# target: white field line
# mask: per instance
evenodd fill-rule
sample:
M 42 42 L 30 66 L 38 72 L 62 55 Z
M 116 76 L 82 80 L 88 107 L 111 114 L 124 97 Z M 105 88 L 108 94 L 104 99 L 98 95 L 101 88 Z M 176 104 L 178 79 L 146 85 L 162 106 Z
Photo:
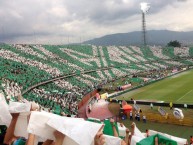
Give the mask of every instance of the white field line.
M 183 98 L 184 97 L 191 92 L 193 91 L 191 90 L 188 92 L 177 100 L 177 102 Z

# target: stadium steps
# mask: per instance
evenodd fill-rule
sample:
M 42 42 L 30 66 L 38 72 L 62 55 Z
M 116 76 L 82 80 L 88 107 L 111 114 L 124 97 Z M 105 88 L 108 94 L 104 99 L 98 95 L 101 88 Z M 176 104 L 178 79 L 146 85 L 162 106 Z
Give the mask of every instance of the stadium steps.
M 102 56 L 101 55 L 99 50 L 100 48 L 97 49 L 98 54 L 100 57 L 99 58 L 102 69 L 104 66 L 104 64 L 101 57 L 104 57 Z M 105 72 L 104 71 L 101 71 L 104 77 L 107 78 L 109 77 L 105 74 Z
M 171 58 L 176 58 L 175 54 L 174 53 L 174 48 L 172 47 L 166 47 L 162 49 L 163 56 L 164 55 L 165 55 Z
M 110 65 L 111 67 L 111 63 L 108 52 L 107 47 L 103 47 L 103 49 L 102 49 L 106 60 L 109 67 Z M 113 70 L 108 70 L 108 71 L 112 78 L 115 78 L 117 76 L 111 71 Z
M 62 46 L 61 49 L 62 47 L 66 48 L 71 49 L 75 51 L 79 52 L 92 56 L 93 54 L 93 50 L 91 45 L 70 45 L 66 46 Z
M 193 56 L 193 47 L 190 47 L 189 51 L 189 55 L 192 56 Z

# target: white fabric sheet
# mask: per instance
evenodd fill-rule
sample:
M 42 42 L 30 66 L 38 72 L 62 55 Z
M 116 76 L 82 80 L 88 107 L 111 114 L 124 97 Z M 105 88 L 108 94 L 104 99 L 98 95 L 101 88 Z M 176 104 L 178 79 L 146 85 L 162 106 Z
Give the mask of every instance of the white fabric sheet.
M 131 140 L 131 144 L 129 145 L 136 145 L 136 143 L 142 141 L 140 140 L 144 139 L 138 136 L 132 136 Z
M 30 113 L 26 112 L 28 113 L 20 113 L 15 127 L 14 135 L 19 136 L 25 137 L 27 140 L 28 136 L 27 128 L 28 126 L 28 118 L 26 117 L 28 117 Z
M 9 109 L 10 113 L 17 113 L 26 112 L 30 112 L 31 107 L 31 103 L 30 102 L 22 103 L 18 102 L 14 102 L 10 101 L 9 104 Z
M 63 145 L 92 145 L 94 141 L 94 138 L 100 128 L 101 128 L 102 124 L 94 123 L 95 122 L 84 121 L 84 119 L 63 117 L 49 113 L 45 112 L 35 112 L 35 111 L 31 113 L 31 115 L 28 127 L 28 132 L 36 135 L 42 138 L 50 139 L 54 140 L 55 139 L 53 133 L 56 129 L 66 135 L 65 139 L 64 140 Z M 104 135 L 105 136 L 106 144 L 104 145 L 119 145 L 121 144 L 121 140 L 120 138 Z
M 87 142 L 89 141 L 89 136 L 92 136 L 90 137 L 94 136 L 92 124 L 96 124 L 97 123 L 92 123 L 85 121 L 84 120 L 84 119 L 77 118 L 73 118 L 63 117 L 53 114 L 45 112 L 41 112 L 33 111 L 30 118 L 28 128 L 28 132 L 36 135 L 42 138 L 54 140 L 55 138 L 53 134 L 55 130 L 57 130 L 65 134 L 66 136 L 63 143 L 65 145 L 83 145 L 81 144 L 88 145 L 84 143 Z M 97 132 L 101 126 L 100 124 L 97 124 Z M 85 127 L 85 125 L 90 128 L 90 133 Z M 85 136 L 87 136 L 86 140 L 85 137 Z M 95 137 L 91 138 L 93 139 Z
M 125 137 L 126 135 L 126 128 L 123 124 L 123 126 L 120 125 L 120 123 L 117 123 L 118 126 L 119 136 L 121 136 Z
M 134 133 L 134 135 L 140 137 L 144 139 L 145 137 L 143 133 L 136 127 L 138 126 L 135 126 Z
M 121 141 L 122 141 L 120 138 L 112 136 L 106 135 L 104 135 L 105 140 L 105 144 L 103 145 L 121 145 Z M 94 139 L 92 143 L 91 145 L 94 145 Z
M 131 145 L 137 145 L 135 144 L 145 138 L 144 134 L 142 133 L 141 132 L 136 126 L 135 124 L 134 134 L 131 139 Z
M 70 138 L 78 144 L 81 145 L 91 145 L 92 142 L 99 129 L 101 128 L 102 124 L 95 123 L 93 122 L 85 121 L 81 119 L 75 118 L 62 117 L 58 116 L 59 117 L 51 118 L 47 123 L 48 125 L 61 132 Z M 74 145 L 73 143 L 72 145 Z
M 105 139 L 105 145 L 121 145 L 121 141 L 122 141 L 120 138 L 106 135 L 104 135 Z
M 52 128 L 46 124 L 51 117 L 56 117 L 57 115 L 45 112 L 32 111 L 31 113 L 29 122 L 27 130 L 28 132 L 36 135 L 42 138 L 54 140 L 55 139 L 53 135 L 53 132 L 56 130 Z
M 3 94 L 0 94 L 0 125 L 6 125 L 8 127 L 10 125 L 12 117 L 9 111 L 9 108 L 7 103 L 6 102 Z

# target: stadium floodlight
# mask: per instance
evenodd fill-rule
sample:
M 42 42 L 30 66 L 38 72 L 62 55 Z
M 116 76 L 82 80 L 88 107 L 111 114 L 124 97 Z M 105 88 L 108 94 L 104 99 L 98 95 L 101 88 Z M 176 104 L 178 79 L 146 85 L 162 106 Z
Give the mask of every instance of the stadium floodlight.
M 141 3 L 140 3 L 142 14 L 142 27 L 143 41 L 145 47 L 147 43 L 146 42 L 146 28 L 145 15 L 149 10 L 150 8 L 150 4 L 148 3 L 143 2 Z
M 150 4 L 148 3 L 143 2 L 141 3 L 140 4 L 142 12 L 146 14 L 149 10 L 150 8 Z

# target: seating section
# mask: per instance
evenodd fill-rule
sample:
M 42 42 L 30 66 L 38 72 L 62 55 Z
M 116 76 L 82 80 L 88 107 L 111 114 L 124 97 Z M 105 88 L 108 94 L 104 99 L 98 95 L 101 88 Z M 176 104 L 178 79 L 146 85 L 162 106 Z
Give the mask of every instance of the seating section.
M 11 45 L 5 44 L 0 44 L 0 89 L 3 90 L 8 99 L 16 99 L 22 96 L 27 99 L 35 101 L 43 107 L 51 110 L 57 114 L 63 113 L 77 115 L 78 103 L 85 94 L 95 89 L 100 85 L 112 80 L 125 76 L 131 76 L 137 73 L 147 71 L 163 69 L 170 67 L 189 66 L 193 65 L 193 48 L 189 47 L 178 48 L 166 47 L 168 48 L 156 47 L 157 46 L 151 47 L 123 46 L 105 46 L 107 47 L 88 45 L 37 45 L 15 44 Z M 132 82 L 141 82 L 141 80 L 136 79 L 132 79 Z

